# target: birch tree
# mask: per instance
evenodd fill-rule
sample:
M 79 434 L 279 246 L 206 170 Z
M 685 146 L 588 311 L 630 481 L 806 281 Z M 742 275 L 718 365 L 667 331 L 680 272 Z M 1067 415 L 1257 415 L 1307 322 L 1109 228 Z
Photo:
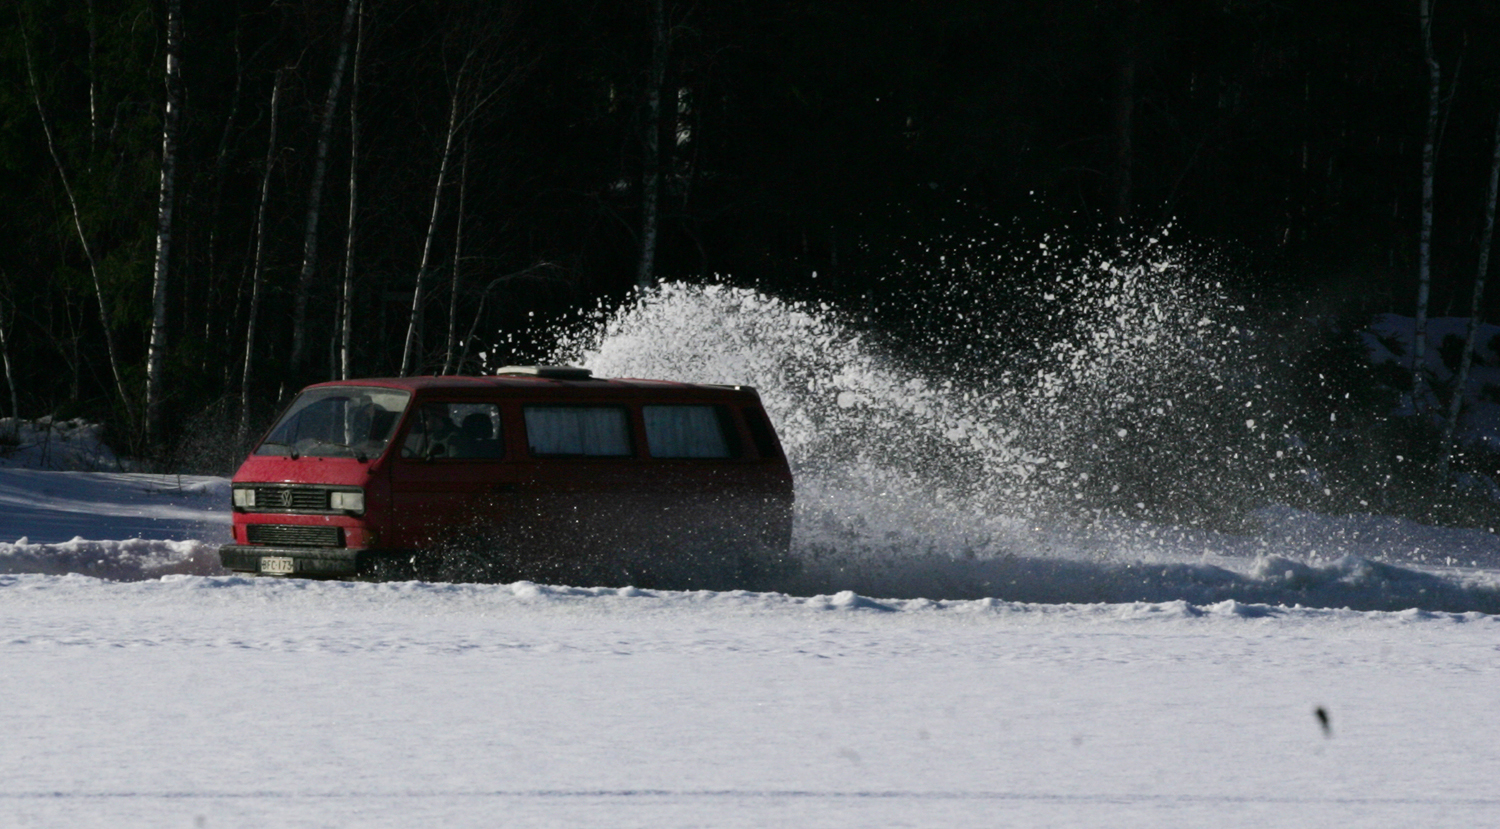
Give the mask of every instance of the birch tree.
M 1415 411 L 1421 412 L 1427 409 L 1428 386 L 1425 366 L 1428 310 L 1431 286 L 1431 246 L 1433 222 L 1436 142 L 1439 129 L 1441 93 L 1441 73 L 1432 42 L 1432 0 L 1418 0 L 1424 58 L 1428 71 L 1428 114 L 1422 154 L 1422 194 L 1418 265 L 1418 289 L 1412 350 L 1412 403 Z
M 421 258 L 413 289 L 413 297 L 403 350 L 401 374 L 405 376 L 420 369 L 422 364 L 422 334 L 427 278 L 432 266 L 436 236 L 442 209 L 443 195 L 449 184 L 450 169 L 456 142 L 471 122 L 491 100 L 509 91 L 522 72 L 518 68 L 496 78 L 493 71 L 502 58 L 497 45 L 511 23 L 508 15 L 474 22 L 465 33 L 470 40 L 450 88 L 448 116 Z M 463 203 L 465 185 L 461 185 L 455 256 L 456 269 L 462 243 Z M 456 335 L 452 318 L 457 309 L 450 306 L 450 339 Z M 467 181 L 467 148 L 464 154 L 464 180 Z M 445 364 L 451 362 L 451 343 L 445 354 Z
M 9 393 L 10 409 L 11 416 L 16 418 L 20 417 L 17 389 L 11 364 L 7 331 L 7 324 L 4 313 L 4 303 L 0 301 L 0 362 L 2 362 Z
M 166 98 L 162 129 L 163 135 L 155 262 L 152 293 L 152 319 L 147 364 L 146 407 L 146 430 L 149 441 L 160 438 L 164 357 L 167 344 L 166 320 L 169 266 L 170 261 L 178 132 L 181 104 L 180 54 L 182 37 L 181 0 L 167 0 L 167 40 L 165 78 Z
M 1483 316 L 1482 302 L 1485 291 L 1495 225 L 1497 198 L 1500 194 L 1500 114 L 1497 114 L 1493 143 L 1493 152 L 1476 275 L 1470 304 L 1468 329 L 1458 371 L 1455 377 L 1443 433 L 1439 466 L 1440 480 L 1446 480 L 1454 448 L 1454 438 L 1462 411 L 1465 390 L 1467 386 Z
M 1138 28 L 1139 6 L 1135 3 L 1126 3 L 1122 15 L 1119 38 L 1113 107 L 1113 125 L 1115 137 L 1115 154 L 1112 180 L 1113 198 L 1113 218 L 1123 229 L 1132 219 L 1134 155 L 1134 123 L 1136 104 L 1136 78 L 1138 62 Z
M 655 280 L 655 263 L 659 224 L 659 210 L 662 169 L 661 135 L 664 128 L 664 108 L 662 103 L 670 42 L 663 0 L 651 0 L 652 56 L 647 91 L 647 116 L 644 134 L 644 151 L 642 188 L 641 248 L 636 281 L 637 286 L 643 289 L 651 286 Z
M 407 376 L 421 365 L 421 335 L 422 315 L 425 302 L 424 293 L 426 278 L 430 265 L 440 212 L 443 192 L 447 184 L 448 169 L 456 135 L 461 124 L 459 114 L 464 86 L 464 79 L 475 52 L 471 50 L 460 65 L 450 95 L 448 119 L 436 182 L 434 187 L 429 220 L 420 261 L 414 284 L 412 305 L 404 343 L 400 375 Z
M 362 1 L 358 5 L 354 55 L 351 79 L 349 118 L 350 141 L 347 222 L 345 240 L 345 259 L 337 315 L 337 378 L 347 380 L 352 374 L 351 342 L 352 338 L 352 301 L 355 276 L 355 256 L 358 210 L 359 132 L 359 107 L 360 73 L 364 39 L 364 10 Z
M 447 333 L 444 362 L 442 374 L 447 375 L 455 372 L 458 301 L 461 283 L 460 265 L 461 265 L 467 186 L 470 142 L 466 134 L 461 159 L 458 204 L 451 277 L 447 323 Z
M 309 186 L 308 206 L 304 228 L 303 261 L 295 289 L 293 305 L 292 340 L 288 363 L 293 373 L 301 370 L 305 347 L 305 329 L 308 299 L 318 262 L 318 232 L 325 174 L 334 118 L 348 56 L 349 42 L 359 0 L 348 0 L 344 17 L 337 55 L 320 121 L 314 164 Z
M 206 272 L 209 276 L 203 291 L 201 341 L 206 344 L 212 340 L 216 320 L 223 316 L 217 305 L 221 280 L 218 254 L 220 233 L 220 223 L 232 137 L 236 135 L 245 74 L 245 62 L 242 58 L 240 26 L 237 21 L 233 34 L 234 85 L 216 153 L 211 179 L 212 193 L 208 215 L 208 238 L 206 244 Z M 225 360 L 225 385 L 228 386 L 230 360 Z M 208 348 L 203 351 L 204 370 L 211 355 Z M 252 64 L 255 57 L 269 44 L 262 44 L 251 57 Z M 225 353 L 232 353 L 232 347 L 226 337 Z
M 285 70 L 277 70 L 274 78 L 270 107 L 268 145 L 261 182 L 254 234 L 255 240 L 251 277 L 251 291 L 245 319 L 246 332 L 242 371 L 240 381 L 240 403 L 239 442 L 243 443 L 249 430 L 251 377 L 253 372 L 258 316 L 263 284 L 263 259 L 265 244 L 265 218 L 272 174 L 277 154 L 277 143 L 279 100 Z
M 94 0 L 87 0 L 86 7 L 88 46 L 87 64 L 88 68 L 88 97 L 90 130 L 89 134 L 90 140 L 89 144 L 91 152 L 97 147 L 99 129 L 98 108 L 98 90 L 97 67 L 98 60 L 97 39 L 97 27 Z
M 19 19 L 19 26 L 33 103 L 42 125 L 47 147 L 70 208 L 72 223 L 88 268 L 98 308 L 107 359 L 117 395 L 120 399 L 128 427 L 133 431 L 135 421 L 131 399 L 123 379 L 108 302 L 100 276 L 97 258 L 84 227 L 78 200 L 71 185 L 66 166 L 63 162 L 41 94 L 37 78 L 24 19 Z

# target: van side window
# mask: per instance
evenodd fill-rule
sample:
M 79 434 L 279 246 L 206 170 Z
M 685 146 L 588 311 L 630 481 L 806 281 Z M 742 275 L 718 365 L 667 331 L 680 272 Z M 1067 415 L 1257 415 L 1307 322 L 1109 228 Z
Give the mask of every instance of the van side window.
M 499 409 L 495 404 L 481 403 L 427 403 L 417 411 L 402 449 L 402 457 L 428 459 L 498 459 L 504 456 L 504 446 L 501 438 Z
M 764 412 L 757 408 L 747 408 L 742 409 L 746 424 L 756 447 L 758 453 L 762 458 L 773 459 L 779 456 L 779 444 L 772 426 Z
M 709 405 L 648 405 L 642 407 L 649 451 L 653 458 L 731 458 L 736 454 L 724 428 L 723 412 L 720 407 Z
M 613 406 L 551 406 L 529 405 L 523 407 L 529 447 L 532 455 L 622 457 L 632 455 L 627 414 L 624 408 Z

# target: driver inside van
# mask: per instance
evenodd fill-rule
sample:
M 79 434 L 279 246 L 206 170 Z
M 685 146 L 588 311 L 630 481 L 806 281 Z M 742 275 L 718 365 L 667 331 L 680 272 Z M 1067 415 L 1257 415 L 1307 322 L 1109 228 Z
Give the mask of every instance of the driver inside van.
M 440 404 L 426 404 L 417 411 L 402 448 L 402 457 L 429 459 L 441 457 L 451 457 L 453 452 L 453 443 L 452 438 L 457 431 L 447 414 L 447 406 Z
M 472 411 L 463 417 L 460 425 L 455 425 L 450 405 L 441 403 L 428 403 L 420 409 L 409 430 L 402 452 L 402 457 L 427 459 L 444 458 L 500 458 L 503 454 L 503 445 L 496 437 L 494 425 L 498 412 Z

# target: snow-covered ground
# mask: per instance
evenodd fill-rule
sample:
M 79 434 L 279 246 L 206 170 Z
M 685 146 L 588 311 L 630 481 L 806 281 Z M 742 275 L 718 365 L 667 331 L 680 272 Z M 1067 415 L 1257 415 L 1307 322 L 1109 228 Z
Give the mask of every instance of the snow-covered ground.
M 74 576 L 0 576 L 0 688 L 7 733 L 0 752 L 0 824 L 54 826 L 968 826 L 1483 826 L 1500 809 L 1497 618 L 1475 614 L 1379 613 L 1184 603 L 1059 606 L 740 594 L 670 594 L 535 586 L 358 585 L 178 576 L 125 584 Z M 1330 718 L 1326 735 L 1314 714 L 1320 706 Z
M 446 826 L 1302 826 L 1489 825 L 1500 804 L 1500 617 L 1494 566 L 1425 569 L 1350 557 L 1319 564 L 1223 551 L 1198 561 L 1121 561 L 1119 551 L 958 568 L 931 580 L 826 567 L 803 578 L 822 595 L 660 592 L 534 585 L 345 584 L 220 575 L 211 553 L 225 526 L 223 480 L 0 469 L 0 537 L 27 541 L 0 544 L 0 686 L 5 734 L 0 743 L 0 825 L 77 827 Z M 1392 549 L 1476 540 L 1408 525 L 1384 530 Z M 935 597 L 893 600 L 848 589 L 881 582 Z M 1326 538 L 1372 531 L 1359 523 L 1313 526 Z M 1399 606 L 1405 589 L 1411 610 L 1360 611 L 1307 605 Z M 944 592 L 986 591 L 990 599 L 948 599 Z M 1152 601 L 1120 599 L 1136 589 Z

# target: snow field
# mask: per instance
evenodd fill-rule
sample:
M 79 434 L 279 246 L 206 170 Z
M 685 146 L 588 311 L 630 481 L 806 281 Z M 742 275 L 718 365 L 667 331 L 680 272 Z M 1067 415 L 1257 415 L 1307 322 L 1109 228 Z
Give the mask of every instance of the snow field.
M 675 593 L 514 585 L 345 584 L 178 576 L 120 584 L 80 576 L 0 575 L 0 689 L 9 733 L 0 759 L 0 824 L 50 826 L 414 826 L 568 825 L 669 826 L 1484 825 L 1500 806 L 1497 618 L 1480 614 L 1380 613 L 1225 604 L 1032 605 L 995 602 L 874 601 L 850 593 L 808 598 L 746 593 Z M 1332 736 L 1324 736 L 1312 712 L 1321 705 L 1331 714 Z

